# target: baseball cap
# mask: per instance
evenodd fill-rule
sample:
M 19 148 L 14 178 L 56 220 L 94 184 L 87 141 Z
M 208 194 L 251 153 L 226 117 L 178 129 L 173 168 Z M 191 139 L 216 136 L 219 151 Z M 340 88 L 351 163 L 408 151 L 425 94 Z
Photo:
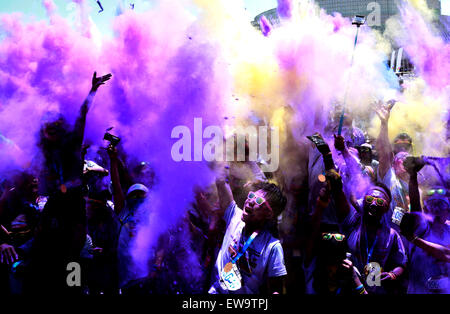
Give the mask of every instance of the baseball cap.
M 145 185 L 139 183 L 135 183 L 137 184 L 134 184 L 129 188 L 127 192 L 127 196 L 131 194 L 133 192 L 138 190 L 139 191 L 145 191 L 143 192 L 148 193 L 149 190 L 148 189 Z

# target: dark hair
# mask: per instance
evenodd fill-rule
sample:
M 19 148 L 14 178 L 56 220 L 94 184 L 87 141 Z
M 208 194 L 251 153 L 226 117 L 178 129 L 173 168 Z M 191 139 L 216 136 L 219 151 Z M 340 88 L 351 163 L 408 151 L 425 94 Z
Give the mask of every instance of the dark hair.
M 324 240 L 322 237 L 322 233 L 336 233 L 343 234 L 339 230 L 339 226 L 334 224 L 326 224 L 322 223 L 320 226 L 320 237 L 317 243 L 315 256 L 317 257 L 315 270 L 313 272 L 313 287 L 317 294 L 329 294 L 328 285 L 330 279 L 327 270 L 327 266 L 339 266 L 346 257 L 346 253 L 349 252 L 347 239 L 346 235 L 342 241 L 338 241 L 333 237 L 328 240 Z M 338 271 L 337 275 L 338 283 L 338 287 L 347 289 L 347 282 L 342 282 L 342 274 Z
M 369 187 L 368 191 L 371 190 L 375 189 L 380 188 L 384 191 L 389 198 L 389 204 L 392 200 L 392 195 L 390 190 L 384 183 L 380 182 L 376 182 L 375 184 Z
M 287 200 L 278 186 L 272 183 L 262 182 L 253 185 L 255 189 L 260 189 L 266 192 L 266 201 L 268 201 L 270 206 L 274 212 L 274 217 L 278 217 L 285 208 L 287 201 Z
M 43 153 L 46 158 L 49 158 L 50 155 L 52 150 L 55 145 L 56 144 L 51 142 L 46 138 L 45 133 L 46 123 L 43 123 L 38 133 L 38 139 L 37 143 L 38 147 L 42 150 Z M 57 122 L 60 124 L 59 129 L 61 137 L 63 137 L 68 133 L 69 127 L 68 123 L 64 116 L 60 114 L 55 117 L 54 121 L 47 122 L 51 124 Z

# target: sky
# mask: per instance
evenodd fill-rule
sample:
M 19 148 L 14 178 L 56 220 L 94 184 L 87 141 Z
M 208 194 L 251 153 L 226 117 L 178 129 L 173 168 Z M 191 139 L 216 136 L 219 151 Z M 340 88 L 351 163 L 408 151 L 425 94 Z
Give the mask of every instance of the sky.
M 100 9 L 96 0 L 84 0 L 91 7 L 91 18 L 100 29 L 101 30 L 109 27 L 109 23 L 116 14 L 117 8 L 121 5 L 128 8 L 132 2 L 135 6 L 135 9 L 149 9 L 156 0 L 100 0 L 104 12 L 98 13 Z M 19 1 L 0 1 L 0 13 L 22 12 L 29 19 L 45 19 L 46 15 L 45 10 L 41 0 L 23 0 Z M 245 7 L 249 14 L 249 19 L 252 20 L 257 15 L 262 12 L 277 7 L 277 0 L 244 0 Z M 57 7 L 58 13 L 62 16 L 66 17 L 69 16 L 73 9 L 76 1 L 66 0 L 53 0 Z

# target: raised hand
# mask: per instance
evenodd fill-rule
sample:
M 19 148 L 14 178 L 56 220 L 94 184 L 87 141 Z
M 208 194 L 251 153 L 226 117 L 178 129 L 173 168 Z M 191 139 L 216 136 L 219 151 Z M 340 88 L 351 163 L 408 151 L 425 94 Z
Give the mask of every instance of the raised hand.
M 394 100 L 389 100 L 385 105 L 382 101 L 378 101 L 375 105 L 375 112 L 380 119 L 381 122 L 383 123 L 387 123 L 390 117 L 390 114 L 391 110 L 395 104 L 397 102 Z
M 317 132 L 311 136 L 307 136 L 307 138 L 313 142 L 319 151 L 322 155 L 326 155 L 330 153 L 331 152 L 329 147 L 327 143 L 324 140 L 321 134 Z
M 406 157 L 403 163 L 404 168 L 405 168 L 410 175 L 416 173 L 418 173 L 425 165 L 423 158 L 419 157 L 415 157 L 410 156 Z
M 116 147 L 112 145 L 108 145 L 107 150 L 107 152 L 111 160 L 116 160 L 118 157 L 118 152 Z
M 341 152 L 345 150 L 345 141 L 343 136 L 341 135 L 334 135 L 334 145 L 336 149 L 336 150 L 341 151 Z
M 105 82 L 109 80 L 112 76 L 112 74 L 110 73 L 103 76 L 97 77 L 97 76 L 96 72 L 94 72 L 92 80 L 92 86 L 91 90 L 93 91 L 97 91 L 97 90 L 100 86 L 105 84 Z

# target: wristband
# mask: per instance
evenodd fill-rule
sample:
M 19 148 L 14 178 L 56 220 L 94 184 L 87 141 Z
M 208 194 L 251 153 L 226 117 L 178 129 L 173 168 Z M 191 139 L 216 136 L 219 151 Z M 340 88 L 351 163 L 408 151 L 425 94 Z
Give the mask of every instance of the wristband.
M 364 285 L 362 284 L 360 285 L 356 288 L 354 289 L 357 291 L 363 289 L 364 289 Z

